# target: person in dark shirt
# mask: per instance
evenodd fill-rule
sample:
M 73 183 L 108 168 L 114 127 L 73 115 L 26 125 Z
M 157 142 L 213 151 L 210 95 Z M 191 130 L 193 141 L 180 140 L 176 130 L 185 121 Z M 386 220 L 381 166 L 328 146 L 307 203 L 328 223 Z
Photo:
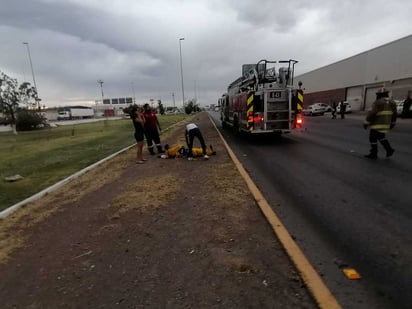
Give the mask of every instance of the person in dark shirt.
M 412 92 L 411 90 L 408 94 L 408 96 L 404 102 L 403 104 L 403 108 L 401 116 L 403 118 L 408 118 L 412 117 L 411 104 L 412 106 Z
M 332 109 L 331 113 L 332 115 L 332 119 L 336 119 L 336 115 L 337 103 L 334 101 L 332 105 Z
M 340 104 L 340 111 L 341 119 L 344 119 L 345 118 L 346 106 L 344 102 L 342 101 Z
M 147 160 L 143 158 L 144 131 L 144 126 L 145 120 L 143 115 L 139 109 L 135 106 L 136 107 L 132 107 L 129 113 L 133 123 L 135 131 L 134 136 L 137 144 L 136 163 L 138 164 L 142 164 Z
M 156 145 L 156 147 L 159 154 L 164 152 L 161 145 L 160 140 L 159 130 L 161 130 L 160 125 L 155 112 L 151 109 L 150 105 L 146 103 L 145 105 L 144 103 L 144 110 L 143 115 L 145 119 L 145 126 L 144 124 L 145 133 L 147 144 L 148 149 L 151 155 L 155 154 L 154 150 L 154 146 L 153 141 Z

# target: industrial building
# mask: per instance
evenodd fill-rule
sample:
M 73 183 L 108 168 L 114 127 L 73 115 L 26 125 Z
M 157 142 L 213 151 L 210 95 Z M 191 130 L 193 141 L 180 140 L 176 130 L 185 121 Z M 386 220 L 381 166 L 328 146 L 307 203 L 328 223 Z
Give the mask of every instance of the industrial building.
M 346 101 L 351 104 L 353 111 L 361 111 L 368 110 L 371 105 L 376 98 L 375 94 L 380 87 L 384 86 L 391 92 L 391 96 L 396 100 L 402 100 L 406 99 L 408 92 L 412 92 L 412 35 L 408 36 L 323 67 L 295 77 L 295 83 L 301 81 L 303 84 L 302 88 L 304 91 L 304 106 L 319 102 L 330 104 L 334 102 Z

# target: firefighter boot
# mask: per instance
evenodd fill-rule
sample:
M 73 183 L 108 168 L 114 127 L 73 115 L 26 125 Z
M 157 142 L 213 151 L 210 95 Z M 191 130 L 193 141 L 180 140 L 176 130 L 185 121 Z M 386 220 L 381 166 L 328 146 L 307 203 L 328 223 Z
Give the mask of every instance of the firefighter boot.
M 162 148 L 163 147 L 159 144 L 156 145 L 158 153 L 161 154 L 165 152 Z
M 371 142 L 371 149 L 369 154 L 364 156 L 367 158 L 370 159 L 377 159 L 377 153 L 378 147 L 377 143 L 373 143 L 373 145 Z
M 385 148 L 386 152 L 386 157 L 388 157 L 392 156 L 395 150 L 392 148 L 388 140 L 385 139 L 380 141 L 382 145 Z

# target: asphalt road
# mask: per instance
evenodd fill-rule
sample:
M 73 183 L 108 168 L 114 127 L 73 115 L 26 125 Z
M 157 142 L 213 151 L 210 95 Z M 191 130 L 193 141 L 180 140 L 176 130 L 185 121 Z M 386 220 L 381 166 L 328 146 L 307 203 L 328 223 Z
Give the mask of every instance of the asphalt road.
M 329 115 L 314 117 L 305 117 L 303 129 L 284 136 L 281 140 L 251 140 L 243 136 L 237 137 L 227 131 L 222 131 L 225 138 L 275 211 L 279 216 L 312 264 L 323 277 L 327 285 L 344 308 L 412 308 L 412 125 L 412 121 L 400 119 L 395 129 L 387 135 L 396 151 L 392 158 L 386 159 L 381 146 L 378 160 L 372 161 L 362 157 L 369 151 L 368 134 L 362 127 L 363 116 L 354 114 L 342 119 L 332 120 Z M 342 274 L 342 268 L 348 266 L 354 268 L 362 275 L 362 280 L 349 280 Z M 219 113 L 211 112 L 212 117 L 217 120 Z M 220 129 L 220 121 L 216 122 Z

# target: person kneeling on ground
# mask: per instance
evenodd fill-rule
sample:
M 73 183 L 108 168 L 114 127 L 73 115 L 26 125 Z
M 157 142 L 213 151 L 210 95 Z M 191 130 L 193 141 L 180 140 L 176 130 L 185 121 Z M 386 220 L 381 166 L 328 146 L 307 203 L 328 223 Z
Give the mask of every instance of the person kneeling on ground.
M 188 148 L 188 160 L 192 160 L 193 158 L 193 142 L 195 137 L 197 137 L 201 143 L 202 151 L 204 159 L 208 159 L 209 157 L 206 152 L 206 145 L 203 137 L 201 132 L 199 128 L 196 124 L 192 123 L 189 123 L 186 127 L 185 133 L 185 137 Z

